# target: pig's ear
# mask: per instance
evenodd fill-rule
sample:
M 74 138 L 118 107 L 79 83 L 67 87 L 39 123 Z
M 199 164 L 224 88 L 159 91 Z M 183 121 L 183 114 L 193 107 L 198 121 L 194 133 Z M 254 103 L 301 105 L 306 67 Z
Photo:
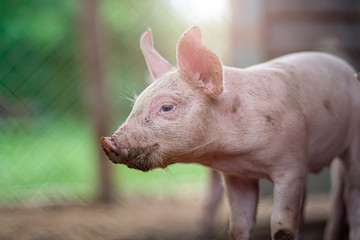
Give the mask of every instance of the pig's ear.
M 140 47 L 142 51 L 144 56 L 150 73 L 152 77 L 152 81 L 156 80 L 164 74 L 172 70 L 173 70 L 173 68 L 155 49 L 153 45 L 153 43 L 151 29 L 148 29 L 147 31 L 142 34 L 140 41 Z
M 197 26 L 191 28 L 184 33 L 179 40 L 177 50 L 177 59 L 180 72 L 198 87 L 203 88 L 205 93 L 209 96 L 212 97 L 219 95 L 223 90 L 223 71 L 221 63 L 219 59 L 216 54 L 204 46 L 202 41 L 200 28 Z

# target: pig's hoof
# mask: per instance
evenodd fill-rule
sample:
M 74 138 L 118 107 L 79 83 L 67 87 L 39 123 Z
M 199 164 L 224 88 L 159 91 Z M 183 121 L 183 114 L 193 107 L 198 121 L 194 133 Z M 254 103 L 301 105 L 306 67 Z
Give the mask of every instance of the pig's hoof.
M 287 230 L 280 230 L 277 232 L 276 233 L 274 237 L 275 240 L 293 240 L 295 239 L 293 234 L 291 234 L 293 233 Z

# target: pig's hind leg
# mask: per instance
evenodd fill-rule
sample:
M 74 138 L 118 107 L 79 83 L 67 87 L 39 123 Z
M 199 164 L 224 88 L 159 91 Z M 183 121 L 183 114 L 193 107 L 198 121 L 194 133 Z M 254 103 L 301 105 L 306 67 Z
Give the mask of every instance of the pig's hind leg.
M 345 192 L 344 197 L 348 222 L 350 230 L 349 235 L 350 240 L 360 240 L 360 134 L 354 136 L 353 140 L 349 148 L 343 155 L 343 159 L 345 163 L 346 168 L 345 181 Z M 357 130 L 359 134 L 360 125 Z
M 346 218 L 346 212 L 344 199 L 345 177 L 345 169 L 343 164 L 339 159 L 335 159 L 331 166 L 332 188 L 331 204 L 331 208 L 328 221 L 326 227 L 324 235 L 324 240 L 338 240 L 347 239 L 348 226 Z
M 251 238 L 251 233 L 255 224 L 256 213 L 256 209 L 258 201 L 258 195 L 259 185 L 258 180 L 253 180 L 245 179 L 235 176 L 224 175 L 224 178 L 226 190 L 227 197 L 230 207 L 230 239 L 235 240 L 247 240 Z
M 223 187 L 222 182 L 221 175 L 218 171 L 214 170 L 211 170 L 209 176 L 210 174 L 208 182 L 209 186 L 209 187 L 204 214 L 202 220 L 202 226 L 200 236 L 201 239 L 209 239 L 214 233 L 214 225 L 216 212 L 219 207 L 222 198 L 223 192 Z

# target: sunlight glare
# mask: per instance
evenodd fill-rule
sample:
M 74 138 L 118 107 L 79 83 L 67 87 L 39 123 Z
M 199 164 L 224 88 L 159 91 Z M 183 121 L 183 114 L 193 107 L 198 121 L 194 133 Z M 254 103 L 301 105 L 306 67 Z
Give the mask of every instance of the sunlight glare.
M 199 20 L 212 20 L 220 18 L 224 16 L 228 2 L 228 0 L 171 0 L 172 4 L 173 4 L 175 9 L 185 15 L 185 17 L 189 18 L 196 21 Z

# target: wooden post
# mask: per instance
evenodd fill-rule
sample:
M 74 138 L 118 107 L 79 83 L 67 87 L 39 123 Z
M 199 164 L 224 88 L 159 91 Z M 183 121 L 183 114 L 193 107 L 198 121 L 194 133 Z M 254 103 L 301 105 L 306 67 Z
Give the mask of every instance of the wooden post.
M 82 0 L 80 8 L 81 9 L 82 43 L 84 58 L 85 75 L 86 79 L 85 84 L 87 87 L 87 96 L 86 101 L 88 105 L 93 126 L 94 126 L 96 134 L 96 142 L 99 164 L 99 171 L 100 189 L 98 197 L 100 201 L 107 202 L 113 200 L 114 196 L 112 172 L 112 167 L 110 162 L 101 149 L 99 141 L 102 136 L 107 136 L 109 133 L 110 113 L 106 90 L 104 67 L 105 58 L 104 49 L 104 36 L 101 27 L 100 17 L 97 10 L 97 0 Z
M 249 0 L 245 1 L 231 0 L 230 4 L 232 12 L 231 30 L 232 44 L 231 50 L 232 54 L 232 65 L 239 67 L 245 67 L 262 62 L 264 60 L 263 41 L 264 36 L 263 27 L 263 6 L 262 8 L 263 1 L 257 1 Z

